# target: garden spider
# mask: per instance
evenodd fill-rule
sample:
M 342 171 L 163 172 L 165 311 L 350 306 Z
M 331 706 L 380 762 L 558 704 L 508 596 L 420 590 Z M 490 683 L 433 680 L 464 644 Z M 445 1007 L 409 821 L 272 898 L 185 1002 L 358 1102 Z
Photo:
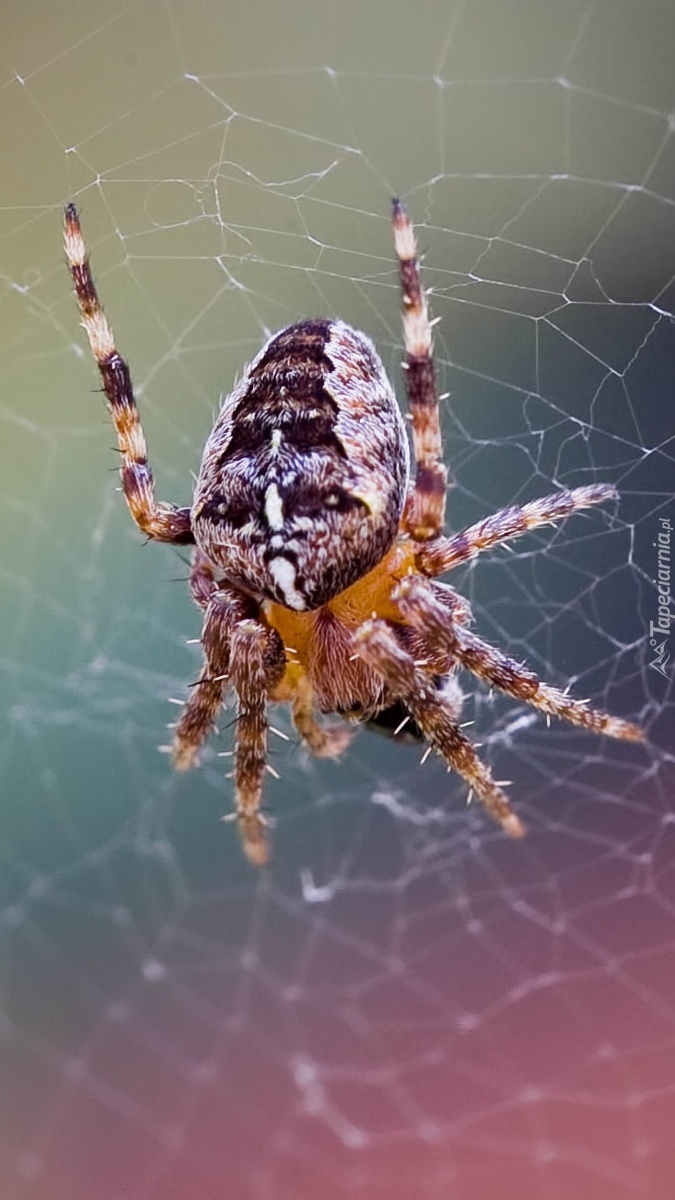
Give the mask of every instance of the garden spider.
M 270 701 L 290 703 L 294 725 L 305 746 L 320 757 L 338 757 L 351 737 L 346 724 L 322 725 L 315 711 L 388 728 L 400 714 L 464 781 L 510 836 L 524 831 L 504 792 L 458 724 L 462 698 L 454 676 L 459 666 L 514 698 L 594 732 L 634 741 L 644 736 L 636 725 L 596 710 L 547 684 L 471 631 L 469 603 L 436 577 L 511 538 L 616 496 L 614 488 L 601 484 L 561 491 L 519 507 L 506 508 L 455 535 L 443 536 L 447 478 L 442 449 L 430 320 L 411 222 L 401 201 L 393 201 L 393 226 L 403 302 L 404 366 L 415 463 L 414 483 L 409 483 L 409 441 L 394 393 L 370 339 L 341 321 L 311 317 L 271 336 L 224 401 L 205 446 L 191 509 L 157 502 L 128 367 L 118 352 L 97 295 L 75 205 L 65 210 L 65 248 L 79 308 L 118 436 L 122 489 L 135 524 L 149 539 L 193 547 L 189 587 L 203 614 L 203 667 L 175 729 L 172 760 L 180 771 L 192 766 L 214 726 L 229 687 L 235 693 L 234 811 L 248 859 L 257 864 L 268 860 L 268 843 L 261 805 Z

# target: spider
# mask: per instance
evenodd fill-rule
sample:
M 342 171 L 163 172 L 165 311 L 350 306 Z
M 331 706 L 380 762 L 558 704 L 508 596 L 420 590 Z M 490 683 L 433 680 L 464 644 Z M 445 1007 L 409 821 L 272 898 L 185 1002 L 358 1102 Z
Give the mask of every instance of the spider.
M 338 758 L 352 736 L 347 724 L 368 723 L 395 737 L 406 722 L 466 783 L 508 835 L 520 837 L 524 830 L 504 791 L 459 725 L 462 697 L 455 675 L 460 667 L 517 700 L 596 733 L 637 742 L 641 729 L 550 686 L 471 630 L 472 613 L 466 600 L 437 577 L 500 544 L 582 509 L 616 498 L 614 487 L 599 484 L 560 491 L 524 505 L 505 508 L 458 533 L 443 535 L 448 473 L 443 458 L 430 317 L 411 221 L 403 204 L 394 199 L 391 213 L 403 304 L 404 370 L 415 465 L 412 483 L 407 432 L 395 395 L 371 340 L 340 320 L 310 317 L 271 335 L 223 403 L 205 446 L 191 508 L 157 502 L 128 365 L 120 355 L 97 295 L 75 205 L 65 209 L 65 249 L 83 325 L 97 364 L 118 439 L 122 490 L 135 523 L 149 539 L 193 547 L 189 579 L 192 596 L 203 613 L 203 666 L 174 731 L 173 762 L 180 771 L 193 766 L 231 688 L 236 700 L 233 769 L 236 818 L 247 857 L 258 865 L 268 860 L 269 846 L 261 799 L 266 763 L 269 701 L 290 704 L 293 722 L 303 744 L 317 756 Z M 340 715 L 341 723 L 324 724 L 316 713 Z

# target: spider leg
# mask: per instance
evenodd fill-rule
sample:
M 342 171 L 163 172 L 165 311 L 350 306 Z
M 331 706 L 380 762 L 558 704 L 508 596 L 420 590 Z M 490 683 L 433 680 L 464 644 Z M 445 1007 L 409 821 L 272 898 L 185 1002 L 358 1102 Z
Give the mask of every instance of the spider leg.
M 546 713 L 593 732 L 621 739 L 636 741 L 644 739 L 644 732 L 634 724 L 588 706 L 586 701 L 575 700 L 559 690 L 541 682 L 533 671 L 515 662 L 497 648 L 479 638 L 465 627 L 448 619 L 448 610 L 435 596 L 430 585 L 418 576 L 410 575 L 393 590 L 392 597 L 406 621 L 429 639 L 430 643 L 447 654 L 449 663 L 457 663 L 490 685 Z
M 434 577 L 444 573 L 503 542 L 512 540 L 530 530 L 566 517 L 581 509 L 617 498 L 618 492 L 610 485 L 598 484 L 558 492 L 524 505 L 505 508 L 460 532 L 448 537 L 440 537 L 416 549 L 416 565 L 423 574 Z
M 453 708 L 434 687 L 433 682 L 415 663 L 413 659 L 400 645 L 393 630 L 383 620 L 375 618 L 364 623 L 354 635 L 354 650 L 364 661 L 383 676 L 389 693 L 403 702 L 426 739 L 443 758 L 449 767 L 462 775 L 490 814 L 510 836 L 519 837 L 524 833 L 521 823 L 512 810 L 505 794 L 487 767 L 478 757 L 472 744 L 459 729 Z
M 447 469 L 443 462 L 438 396 L 433 357 L 432 328 L 426 297 L 422 284 L 414 230 L 407 212 L 400 200 L 394 199 L 392 209 L 395 248 L 399 263 L 400 281 L 403 309 L 403 330 L 406 355 L 404 363 L 405 386 L 412 423 L 413 446 L 416 463 L 416 478 L 403 518 L 404 528 L 414 540 L 423 541 L 437 537 L 443 528 L 447 485 Z
M 314 711 L 312 687 L 308 677 L 303 675 L 300 680 L 293 699 L 292 710 L 292 717 L 295 727 L 303 742 L 312 753 L 319 757 L 336 759 L 342 754 L 351 740 L 352 733 L 347 724 L 323 726 L 316 718 Z
M 124 495 L 133 518 L 139 528 L 150 538 L 165 542 L 187 544 L 194 542 L 190 521 L 190 509 L 155 501 L 153 474 L 148 464 L 146 444 L 136 404 L 128 365 L 116 349 L 112 331 L 101 306 L 93 279 L 76 209 L 72 203 L 65 210 L 64 227 L 66 256 L 74 286 L 82 322 L 100 373 L 104 391 L 115 425 L 121 457 L 120 473 Z
M 190 579 L 192 591 L 205 612 L 202 636 L 204 663 L 199 676 L 191 690 L 190 696 L 175 730 L 172 754 L 174 766 L 182 772 L 195 765 L 199 749 L 214 730 L 217 716 L 223 703 L 228 681 L 232 634 L 236 624 L 257 611 L 254 602 L 235 589 L 222 587 L 213 590 L 206 600 L 208 560 L 197 551 Z M 199 588 L 205 593 L 200 596 Z
M 253 864 L 260 865 L 267 861 L 269 854 L 265 819 L 260 810 L 263 779 L 266 767 L 267 695 L 283 675 L 285 663 L 284 645 L 275 630 L 258 620 L 247 619 L 235 626 L 231 639 L 230 679 L 237 695 L 238 707 L 235 740 L 235 814 L 246 855 Z
M 192 598 L 201 609 L 205 610 L 214 592 L 219 586 L 215 576 L 215 571 L 212 562 L 199 547 L 195 547 L 192 554 L 189 577 L 189 585 Z

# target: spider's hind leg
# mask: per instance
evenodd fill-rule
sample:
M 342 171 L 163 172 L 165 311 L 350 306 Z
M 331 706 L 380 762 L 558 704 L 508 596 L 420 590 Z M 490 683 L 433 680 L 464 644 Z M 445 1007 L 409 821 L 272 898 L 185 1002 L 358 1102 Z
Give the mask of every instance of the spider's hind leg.
M 403 331 L 406 356 L 403 364 L 406 390 L 411 419 L 416 472 L 413 490 L 409 496 L 403 519 L 404 527 L 413 539 L 423 541 L 437 537 L 443 529 L 448 474 L 443 458 L 438 395 L 433 356 L 432 322 L 422 282 L 415 235 L 408 213 L 400 200 L 394 199 L 392 208 L 395 248 L 399 263 L 400 282 L 403 307 Z
M 104 391 L 117 433 L 121 461 L 120 474 L 124 495 L 132 517 L 140 530 L 152 539 L 175 544 L 194 544 L 189 509 L 156 501 L 152 471 L 148 462 L 146 442 L 141 424 L 128 365 L 117 350 L 112 331 L 101 305 L 93 278 L 76 208 L 72 203 L 67 206 L 64 216 L 64 237 L 66 256 L 74 287 L 83 326 L 100 373 Z

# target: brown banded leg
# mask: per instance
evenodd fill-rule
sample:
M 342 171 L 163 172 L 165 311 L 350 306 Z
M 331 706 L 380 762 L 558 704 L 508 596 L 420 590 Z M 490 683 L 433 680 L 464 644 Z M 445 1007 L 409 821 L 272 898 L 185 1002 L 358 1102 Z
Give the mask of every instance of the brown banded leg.
M 285 667 L 285 654 L 283 644 L 277 632 L 259 620 L 247 619 L 236 625 L 231 636 L 230 681 L 237 695 L 238 711 L 235 729 L 235 814 L 246 855 L 257 866 L 267 861 L 269 853 L 265 819 L 260 810 L 263 779 L 266 767 L 267 703 L 268 692 L 282 679 Z
M 391 596 L 405 620 L 427 638 L 436 650 L 444 651 L 448 657 L 448 667 L 458 664 L 487 683 L 549 715 L 555 716 L 592 732 L 626 740 L 642 740 L 644 734 L 636 725 L 591 708 L 585 701 L 575 700 L 559 690 L 542 683 L 534 672 L 512 660 L 500 650 L 475 635 L 465 627 L 448 619 L 448 610 L 434 594 L 432 586 L 420 577 L 408 576 L 397 585 Z
M 352 732 L 346 724 L 324 726 L 316 717 L 314 709 L 312 688 L 309 679 L 303 675 L 300 680 L 293 699 L 292 710 L 293 723 L 303 742 L 312 753 L 319 757 L 338 759 L 352 739 Z
M 565 518 L 582 509 L 618 498 L 618 492 L 610 485 L 598 484 L 558 492 L 520 506 L 505 508 L 466 529 L 448 537 L 440 537 L 416 549 L 416 565 L 424 575 L 436 577 L 504 542 L 515 539 L 528 531 Z
M 423 541 L 437 536 L 443 528 L 448 474 L 443 462 L 439 407 L 433 356 L 432 327 L 426 297 L 422 284 L 414 230 L 407 212 L 400 200 L 394 200 L 392 206 L 395 249 L 399 260 L 400 282 L 403 307 L 403 331 L 406 356 L 404 362 L 405 383 L 412 425 L 413 446 L 416 465 L 414 488 L 409 498 L 404 516 L 405 530 L 416 540 Z
M 153 473 L 148 464 L 146 444 L 136 404 L 128 365 L 117 351 L 111 329 L 100 303 L 93 279 L 76 209 L 73 204 L 68 204 L 64 218 L 64 238 L 67 260 L 74 286 L 82 322 L 101 376 L 103 387 L 115 426 L 121 458 L 120 473 L 123 491 L 132 516 L 138 527 L 150 538 L 170 543 L 189 544 L 195 542 L 191 530 L 189 509 L 155 501 Z
M 460 730 L 454 717 L 453 706 L 444 703 L 442 694 L 437 692 L 432 681 L 415 663 L 412 657 L 400 646 L 392 629 L 383 620 L 373 619 L 361 626 L 354 636 L 355 652 L 383 677 L 390 693 L 402 701 L 429 743 L 442 757 L 448 766 L 463 777 L 491 815 L 511 837 L 520 837 L 524 831 L 521 823 L 512 810 L 505 794 L 487 767 L 478 757 L 473 746 Z
M 202 610 L 206 609 L 209 601 L 219 586 L 216 579 L 213 565 L 207 556 L 199 547 L 195 547 L 192 553 L 189 576 L 189 585 L 191 594 L 194 601 Z
M 204 663 L 199 676 L 193 687 L 175 731 L 172 753 L 174 766 L 179 770 L 187 770 L 195 764 L 202 745 L 214 730 L 217 717 L 223 703 L 227 687 L 232 631 L 238 623 L 257 611 L 254 602 L 235 589 L 223 587 L 211 592 L 207 600 L 208 573 L 207 560 L 197 552 L 191 573 L 191 586 L 199 604 L 205 598 L 205 612 L 202 636 Z

